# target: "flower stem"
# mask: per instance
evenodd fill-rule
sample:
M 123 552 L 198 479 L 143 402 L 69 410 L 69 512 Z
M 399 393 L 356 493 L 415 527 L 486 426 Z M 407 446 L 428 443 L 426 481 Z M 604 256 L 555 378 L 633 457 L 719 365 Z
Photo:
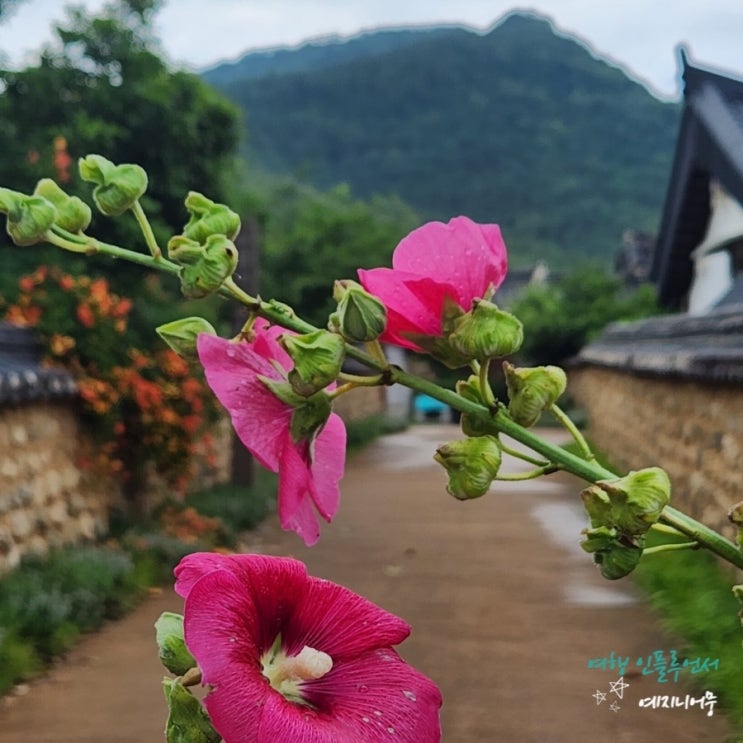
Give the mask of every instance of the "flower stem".
M 702 546 L 696 541 L 690 541 L 692 542 L 674 543 L 664 544 L 643 549 L 642 556 L 658 554 L 666 552 L 689 549 L 698 549 Z
M 355 387 L 366 386 L 378 386 L 383 384 L 383 375 L 366 376 L 356 375 L 342 372 L 338 375 L 338 379 L 351 384 Z
M 490 359 L 488 358 L 481 363 L 478 374 L 480 391 L 483 399 L 488 406 L 492 406 L 497 402 L 490 386 L 489 379 Z
M 158 245 L 153 231 L 149 221 L 138 199 L 131 208 L 141 230 L 152 257 L 158 260 L 162 257 L 162 251 Z
M 550 411 L 561 424 L 571 435 L 578 446 L 582 454 L 584 459 L 590 461 L 595 459 L 595 455 L 590 448 L 582 434 L 571 419 L 564 412 L 557 404 L 550 405 Z
M 508 446 L 501 441 L 499 441 L 500 450 L 505 453 L 513 457 L 517 458 L 539 467 L 543 467 L 549 464 L 549 463 L 531 456 L 521 451 Z
M 549 464 L 547 465 L 524 472 L 504 474 L 498 475 L 493 479 L 503 481 L 523 481 L 531 479 L 535 479 L 544 475 L 553 473 L 560 468 L 556 465 Z

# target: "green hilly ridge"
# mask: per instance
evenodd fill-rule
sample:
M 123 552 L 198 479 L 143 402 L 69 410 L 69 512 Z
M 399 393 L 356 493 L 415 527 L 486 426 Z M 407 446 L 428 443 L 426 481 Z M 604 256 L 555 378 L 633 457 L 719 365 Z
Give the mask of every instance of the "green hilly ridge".
M 321 188 L 347 182 L 357 196 L 395 193 L 426 218 L 446 219 L 458 214 L 502 224 L 514 264 L 545 257 L 554 265 L 571 265 L 575 258 L 592 257 L 606 264 L 618 248 L 624 229 L 656 230 L 669 173 L 680 107 L 657 99 L 618 68 L 598 59 L 578 40 L 558 35 L 546 19 L 526 14 L 513 14 L 484 35 L 464 28 L 444 28 L 398 38 L 386 31 L 375 46 L 373 33 L 343 53 L 341 42 L 325 50 L 323 63 L 305 48 L 295 49 L 293 63 L 240 75 L 238 65 L 230 69 L 231 81 L 220 84 L 218 69 L 210 76 L 246 113 L 249 162 L 271 172 L 290 173 Z

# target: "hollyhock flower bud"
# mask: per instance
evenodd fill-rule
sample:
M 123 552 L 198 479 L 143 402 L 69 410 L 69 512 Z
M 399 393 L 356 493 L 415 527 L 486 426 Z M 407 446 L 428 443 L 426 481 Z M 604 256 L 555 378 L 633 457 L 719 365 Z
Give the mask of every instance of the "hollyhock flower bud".
M 7 214 L 7 233 L 18 247 L 32 245 L 44 240 L 48 232 L 54 224 L 56 217 L 55 207 L 46 199 L 40 196 L 30 196 L 8 189 L 0 188 L 0 213 Z
M 501 310 L 493 303 L 479 298 L 472 301 L 472 308 L 456 321 L 454 332 L 448 336 L 448 342 L 457 351 L 468 359 L 484 360 L 510 355 L 519 349 L 523 341 L 523 327 L 520 321 L 512 314 Z
M 665 471 L 657 467 L 633 471 L 624 477 L 613 481 L 599 481 L 585 489 L 581 495 L 593 527 L 597 528 L 603 526 L 616 529 L 620 536 L 632 536 L 643 535 L 659 518 L 670 497 L 670 481 Z
M 497 435 L 498 430 L 488 419 L 478 416 L 466 413 L 462 413 L 460 420 L 461 431 L 468 437 L 475 437 L 489 435 Z M 488 407 L 482 397 L 480 390 L 480 381 L 477 376 L 472 375 L 466 380 L 459 380 L 456 384 L 456 392 L 465 399 L 483 406 Z
M 219 290 L 225 280 L 231 276 L 237 268 L 238 252 L 233 242 L 222 235 L 211 235 L 202 246 L 180 235 L 169 240 L 168 253 L 170 258 L 181 264 L 180 276 L 182 293 L 188 298 L 202 298 Z
M 156 332 L 168 345 L 174 351 L 182 357 L 191 360 L 198 358 L 197 349 L 197 337 L 203 333 L 216 336 L 216 331 L 210 323 L 203 318 L 195 316 L 177 320 L 157 327 Z
M 163 683 L 163 688 L 169 711 L 165 733 L 167 743 L 219 743 L 222 739 L 220 734 L 216 732 L 207 714 L 198 699 L 177 679 L 164 678 Z
M 583 530 L 587 538 L 581 542 L 581 547 L 586 551 L 594 555 L 594 560 L 604 577 L 611 580 L 622 578 L 633 571 L 641 559 L 645 537 L 641 536 L 629 538 L 619 536 L 616 529 L 601 526 L 597 528 Z
M 39 181 L 34 191 L 34 195 L 43 197 L 54 205 L 56 212 L 55 223 L 63 229 L 73 233 L 83 232 L 90 224 L 92 217 L 92 212 L 89 206 L 78 197 L 70 196 L 58 186 L 56 182 L 47 178 Z
M 183 231 L 184 236 L 199 243 L 203 243 L 212 235 L 216 234 L 225 236 L 230 240 L 234 240 L 239 232 L 241 224 L 239 215 L 225 205 L 216 203 L 199 193 L 191 191 L 185 199 L 185 205 L 190 214 L 190 218 Z
M 449 476 L 447 491 L 457 499 L 464 500 L 481 497 L 488 491 L 501 465 L 501 451 L 496 438 L 492 436 L 477 436 L 447 443 L 438 448 L 434 458 L 446 469 Z
M 518 368 L 505 361 L 503 365 L 509 398 L 508 410 L 511 416 L 518 424 L 529 427 L 535 424 L 543 411 L 549 409 L 565 391 L 567 383 L 566 373 L 561 368 L 554 366 L 545 366 L 530 368 Z
M 79 172 L 83 180 L 97 184 L 93 191 L 93 197 L 97 207 L 106 216 L 116 216 L 131 208 L 146 191 L 148 183 L 146 172 L 140 166 L 133 164 L 126 164 L 116 165 L 100 155 L 92 154 L 79 160 Z
M 370 342 L 376 340 L 384 330 L 386 322 L 386 309 L 380 300 L 367 292 L 360 284 L 351 280 L 335 281 L 333 296 L 338 304 L 337 311 L 330 316 L 329 328 L 341 334 L 345 339 L 354 342 Z
M 288 373 L 288 380 L 297 393 L 307 398 L 337 380 L 345 355 L 345 344 L 341 336 L 322 330 L 318 330 L 305 335 L 295 335 L 287 334 L 281 337 L 279 341 L 294 363 L 294 368 Z
M 172 673 L 178 676 L 182 676 L 189 670 L 197 665 L 193 657 L 189 652 L 184 641 L 183 619 L 182 615 L 164 611 L 155 623 L 156 639 L 159 651 L 159 657 L 164 666 Z

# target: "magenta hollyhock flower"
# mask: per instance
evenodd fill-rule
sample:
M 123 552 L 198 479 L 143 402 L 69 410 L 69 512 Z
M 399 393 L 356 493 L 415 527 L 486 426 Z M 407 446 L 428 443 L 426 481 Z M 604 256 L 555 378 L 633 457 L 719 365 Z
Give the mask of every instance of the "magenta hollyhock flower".
M 413 231 L 398 244 L 392 258 L 393 269 L 379 268 L 358 271 L 360 281 L 366 290 L 380 299 L 387 308 L 387 326 L 379 340 L 414 350 L 424 350 L 416 341 L 424 337 L 441 337 L 443 332 L 444 314 L 448 309 L 447 304 L 452 302 L 464 312 L 469 311 L 474 298 L 485 298 L 501 285 L 507 271 L 506 249 L 499 226 L 494 224 L 478 224 L 461 215 L 446 223 L 432 221 Z
M 441 737 L 439 721 L 441 694 L 433 682 L 404 662 L 392 648 L 410 634 L 407 623 L 338 584 L 309 576 L 303 564 L 293 559 L 254 555 L 224 555 L 197 553 L 185 557 L 176 569 L 176 591 L 185 598 L 184 626 L 186 644 L 201 669 L 202 683 L 211 689 L 203 701 L 215 728 L 227 743 L 371 743 L 395 741 L 399 743 L 437 743 Z
M 323 428 L 308 438 L 293 439 L 291 424 L 295 409 L 274 395 L 263 380 L 286 381 L 280 369 L 289 370 L 292 365 L 291 359 L 277 342 L 277 336 L 288 332 L 261 319 L 255 322 L 253 340 L 236 343 L 208 334 L 200 334 L 197 341 L 198 354 L 209 385 L 230 415 L 238 437 L 264 467 L 279 474 L 278 511 L 283 529 L 296 531 L 309 546 L 319 539 L 319 525 L 316 512 L 329 522 L 337 511 L 340 495 L 338 483 L 344 471 L 346 435 L 345 427 L 339 416 L 331 413 Z

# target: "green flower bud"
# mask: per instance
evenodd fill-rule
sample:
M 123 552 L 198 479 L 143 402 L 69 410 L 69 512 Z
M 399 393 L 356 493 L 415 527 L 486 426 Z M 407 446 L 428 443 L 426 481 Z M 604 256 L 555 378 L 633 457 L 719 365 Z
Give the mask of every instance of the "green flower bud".
M 54 205 L 41 196 L 30 196 L 4 188 L 0 188 L 0 212 L 7 214 L 7 233 L 18 247 L 32 245 L 45 240 L 47 232 L 52 228 L 56 218 L 56 211 Z
M 288 379 L 294 391 L 303 396 L 308 397 L 321 390 L 336 380 L 341 369 L 345 354 L 345 343 L 341 337 L 323 330 L 318 330 L 305 335 L 295 335 L 287 334 L 280 337 L 280 343 L 294 362 L 294 368 L 288 373 Z
M 140 166 L 133 164 L 126 164 L 116 165 L 100 155 L 92 154 L 79 160 L 79 172 L 83 180 L 97 184 L 93 191 L 93 197 L 97 207 L 106 216 L 116 216 L 131 208 L 146 191 L 148 182 L 146 172 Z
M 536 423 L 543 411 L 549 409 L 564 392 L 567 384 L 567 378 L 565 373 L 561 368 L 554 366 L 546 366 L 530 368 L 517 368 L 505 361 L 503 367 L 508 391 L 509 403 L 508 409 L 511 416 L 516 422 L 524 426 L 531 426 Z
M 494 436 L 479 436 L 447 443 L 438 448 L 434 457 L 447 471 L 449 478 L 446 490 L 457 499 L 464 500 L 481 497 L 488 491 L 501 465 L 501 450 Z
M 212 235 L 222 235 L 233 241 L 239 232 L 241 224 L 239 215 L 225 205 L 214 202 L 197 192 L 190 192 L 185 200 L 185 205 L 190 214 L 190 218 L 183 231 L 184 236 L 199 243 L 203 243 Z
M 200 317 L 187 317 L 156 327 L 156 332 L 168 345 L 174 351 L 185 359 L 194 360 L 198 358 L 197 349 L 197 339 L 199 334 L 204 333 L 217 336 L 216 330 L 208 321 Z
M 586 488 L 581 495 L 593 527 L 597 528 L 603 526 L 616 529 L 620 536 L 634 537 L 645 534 L 652 524 L 657 521 L 670 498 L 670 480 L 664 470 L 654 467 L 628 473 L 625 477 L 612 481 L 600 481 Z
M 470 359 L 483 360 L 510 355 L 519 349 L 523 341 L 523 325 L 513 314 L 500 310 L 494 303 L 481 299 L 474 299 L 472 305 L 472 309 L 457 320 L 454 332 L 449 335 L 448 340 L 454 349 Z
M 89 206 L 78 197 L 68 195 L 54 180 L 46 178 L 39 181 L 34 191 L 34 195 L 43 197 L 56 208 L 56 224 L 63 229 L 73 233 L 83 232 L 90 224 L 92 217 L 92 212 Z
M 333 296 L 338 304 L 337 311 L 330 316 L 329 328 L 341 334 L 348 341 L 369 342 L 377 339 L 384 330 L 386 323 L 386 308 L 380 300 L 366 291 L 361 285 L 354 281 L 348 280 L 335 281 Z
M 214 729 L 206 712 L 197 698 L 177 679 L 164 678 L 163 683 L 163 688 L 169 711 L 165 732 L 167 743 L 220 743 L 221 737 Z
M 468 437 L 472 437 L 488 435 L 497 435 L 498 431 L 490 420 L 482 417 L 466 413 L 461 413 L 460 424 L 462 432 Z M 487 405 L 481 395 L 479 377 L 472 375 L 466 380 L 461 380 L 456 383 L 456 392 L 465 399 L 487 407 Z
M 275 380 L 259 375 L 259 378 L 277 398 L 294 409 L 290 425 L 290 430 L 293 440 L 297 442 L 304 440 L 310 441 L 320 431 L 327 421 L 332 411 L 331 399 L 322 390 L 308 397 L 302 396 L 296 393 L 289 382 Z
M 159 657 L 164 666 L 172 673 L 181 676 L 197 664 L 185 645 L 183 623 L 183 616 L 169 612 L 164 612 L 155 623 L 156 639 L 159 650 Z
M 180 274 L 182 294 L 190 298 L 201 298 L 209 295 L 219 290 L 225 280 L 231 276 L 237 268 L 238 252 L 233 242 L 221 234 L 208 237 L 205 245 L 199 246 L 201 251 L 200 255 L 196 256 L 193 247 L 193 243 L 182 242 L 179 257 L 184 258 L 188 246 L 187 261 L 182 261 Z M 169 242 L 169 256 L 173 253 Z
M 644 536 L 632 538 L 618 538 L 616 530 L 604 526 L 596 528 L 583 530 L 586 538 L 581 544 L 582 548 L 589 553 L 593 553 L 595 562 L 599 567 L 602 574 L 605 578 L 612 580 L 624 577 L 634 570 L 642 556 L 644 541 Z
M 456 350 L 448 340 L 448 336 L 454 331 L 457 322 L 464 314 L 462 309 L 452 298 L 446 297 L 443 304 L 442 313 L 442 337 L 436 337 L 423 334 L 411 333 L 406 334 L 409 339 L 421 348 L 446 366 L 451 369 L 469 365 L 472 358 Z
M 736 537 L 736 541 L 739 547 L 743 548 L 743 501 L 734 505 L 728 512 L 728 518 L 736 527 L 737 532 Z

